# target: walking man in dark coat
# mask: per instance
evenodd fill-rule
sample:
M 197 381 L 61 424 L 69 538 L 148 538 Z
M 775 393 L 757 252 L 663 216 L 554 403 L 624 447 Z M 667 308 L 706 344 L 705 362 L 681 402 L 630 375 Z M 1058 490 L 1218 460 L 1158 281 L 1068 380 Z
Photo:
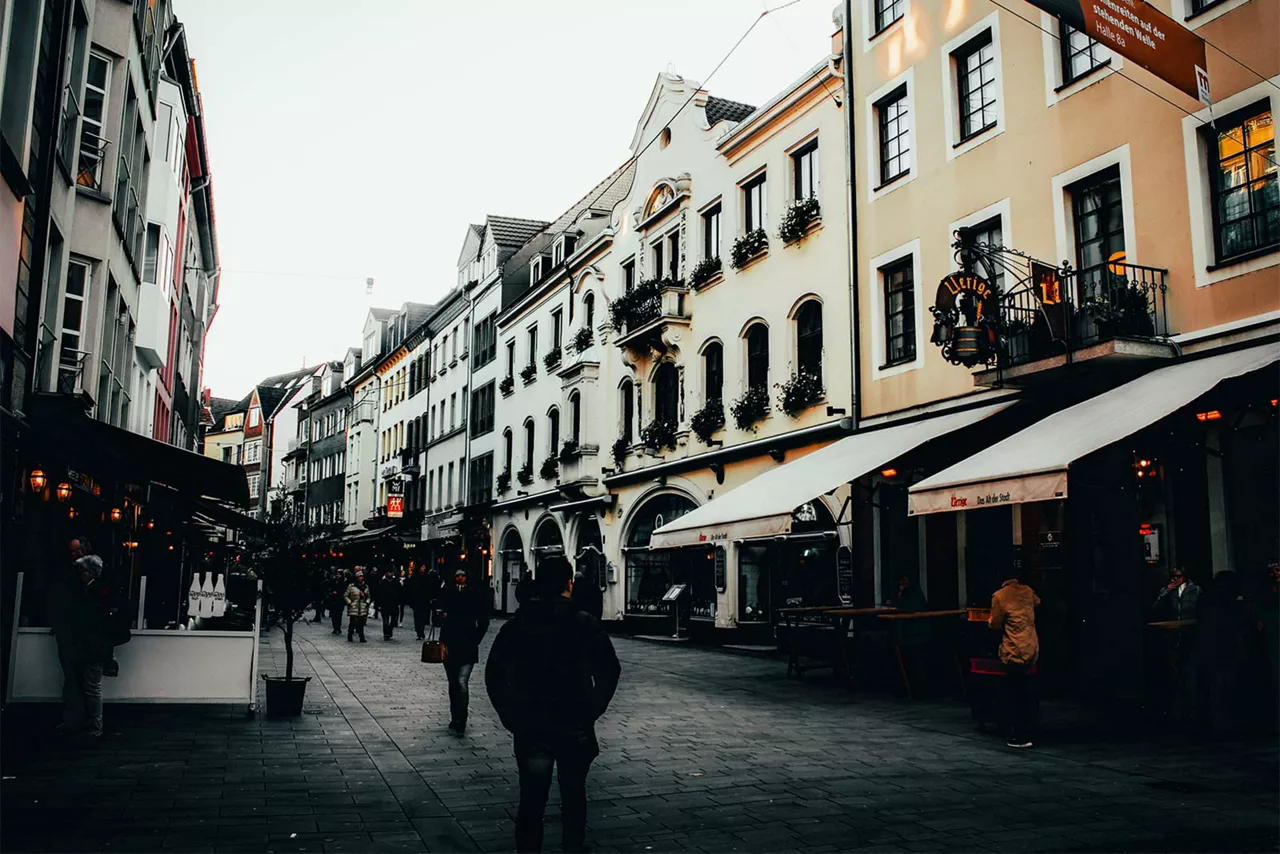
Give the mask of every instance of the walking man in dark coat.
M 465 734 L 469 702 L 469 680 L 473 669 L 478 660 L 479 645 L 488 628 L 490 620 L 491 602 L 481 589 L 470 587 L 465 569 L 458 569 L 455 573 L 453 583 L 442 595 L 440 607 L 442 622 L 441 639 L 447 650 L 444 668 L 448 678 L 451 718 L 448 728 L 458 735 Z
M 587 807 L 585 780 L 591 763 L 600 752 L 593 725 L 606 710 L 617 688 L 621 668 L 612 646 L 598 620 L 575 607 L 571 600 L 573 572 L 567 560 L 553 557 L 540 563 L 536 589 L 499 633 L 490 652 L 485 673 L 489 696 L 504 726 L 512 732 L 520 780 L 520 797 L 515 841 L 517 852 L 541 852 L 543 837 L 543 819 L 554 766 L 557 770 L 562 802 L 562 841 L 564 852 L 584 851 Z
M 391 640 L 398 620 L 401 592 L 401 585 L 393 570 L 388 569 L 383 572 L 382 578 L 378 581 L 374 590 L 374 600 L 381 614 L 384 640 Z

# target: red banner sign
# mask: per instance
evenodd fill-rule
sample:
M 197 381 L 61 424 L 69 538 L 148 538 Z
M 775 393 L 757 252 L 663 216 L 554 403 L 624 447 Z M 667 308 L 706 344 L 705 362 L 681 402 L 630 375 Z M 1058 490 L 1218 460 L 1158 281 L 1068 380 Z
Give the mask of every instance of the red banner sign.
M 404 513 L 404 499 L 403 495 L 389 495 L 387 501 L 387 516 L 390 518 L 402 518 Z

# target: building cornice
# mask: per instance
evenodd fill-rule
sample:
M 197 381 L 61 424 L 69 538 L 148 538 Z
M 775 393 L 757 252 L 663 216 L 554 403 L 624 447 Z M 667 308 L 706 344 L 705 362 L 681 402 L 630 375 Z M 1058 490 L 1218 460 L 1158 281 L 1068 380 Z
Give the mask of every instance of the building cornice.
M 825 58 L 771 100 L 734 127 L 716 143 L 716 149 L 728 158 L 750 144 L 767 131 L 794 105 L 800 103 L 820 90 L 826 92 L 828 83 L 837 80 L 833 73 L 828 59 Z

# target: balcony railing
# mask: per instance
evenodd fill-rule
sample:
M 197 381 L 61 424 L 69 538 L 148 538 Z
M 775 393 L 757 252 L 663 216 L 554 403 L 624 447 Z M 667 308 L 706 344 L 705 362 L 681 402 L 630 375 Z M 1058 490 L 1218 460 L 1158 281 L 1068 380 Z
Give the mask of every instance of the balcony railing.
M 65 89 L 57 150 L 57 155 L 62 168 L 71 175 L 76 168 L 76 142 L 78 137 L 81 114 L 81 110 L 73 88 L 69 86 Z
M 75 181 L 80 186 L 102 192 L 103 169 L 106 159 L 106 150 L 110 142 L 89 129 L 88 126 L 82 126 L 79 139 L 78 158 L 75 169 Z
M 64 347 L 60 353 L 56 388 L 58 393 L 76 395 L 84 393 L 85 367 L 89 354 L 81 351 L 68 349 Z
M 628 347 L 635 343 L 633 337 L 639 330 L 653 329 L 660 338 L 663 329 L 657 328 L 667 325 L 655 322 L 665 319 L 688 322 L 688 317 L 686 301 L 687 289 L 682 280 L 665 279 L 644 281 L 632 291 L 618 298 L 610 307 L 610 322 L 618 335 L 616 342 L 619 346 Z M 643 337 L 647 339 L 651 337 L 646 333 Z
M 1060 288 L 1057 293 L 1044 293 L 1041 287 L 1022 287 L 1005 294 L 1000 303 L 1003 348 L 999 356 L 1001 367 L 1015 367 L 1051 357 L 1071 353 L 1114 339 L 1154 340 L 1167 338 L 1169 334 L 1166 298 L 1165 269 L 1109 261 L 1086 269 L 1062 271 Z

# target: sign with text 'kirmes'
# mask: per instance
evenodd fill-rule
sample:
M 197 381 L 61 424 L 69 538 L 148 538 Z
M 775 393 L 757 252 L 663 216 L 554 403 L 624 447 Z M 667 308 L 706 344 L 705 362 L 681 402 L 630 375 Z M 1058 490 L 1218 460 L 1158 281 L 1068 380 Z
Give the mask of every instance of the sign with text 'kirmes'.
M 1029 0 L 1032 4 L 1053 15 L 1185 93 L 1207 105 L 1211 102 L 1205 43 L 1203 39 L 1144 0 Z

